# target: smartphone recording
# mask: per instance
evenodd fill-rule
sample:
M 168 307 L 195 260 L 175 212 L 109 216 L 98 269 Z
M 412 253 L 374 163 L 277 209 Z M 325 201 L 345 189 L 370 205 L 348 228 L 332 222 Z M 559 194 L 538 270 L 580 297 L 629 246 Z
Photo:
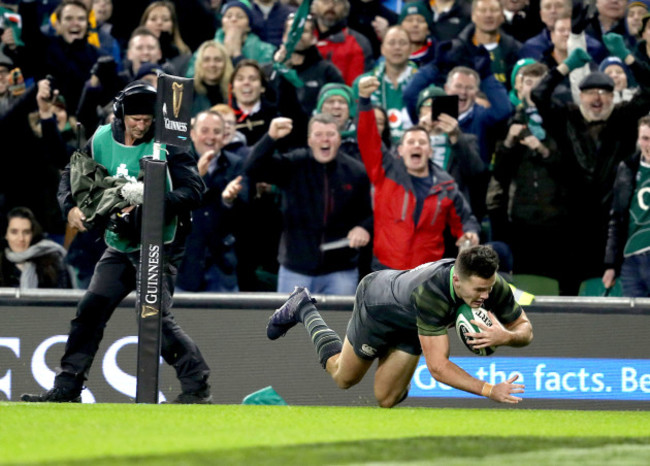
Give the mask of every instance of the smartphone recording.
M 436 121 L 440 114 L 444 113 L 458 120 L 458 102 L 459 100 L 457 95 L 449 95 L 447 96 L 437 96 L 433 98 L 432 103 L 432 121 Z

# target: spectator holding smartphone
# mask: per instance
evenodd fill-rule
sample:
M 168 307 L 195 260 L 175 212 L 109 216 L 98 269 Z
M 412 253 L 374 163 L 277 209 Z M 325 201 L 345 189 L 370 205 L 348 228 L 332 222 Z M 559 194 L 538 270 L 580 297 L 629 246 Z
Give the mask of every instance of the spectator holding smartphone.
M 480 189 L 485 183 L 476 183 L 486 175 L 487 167 L 480 157 L 476 135 L 463 133 L 458 124 L 458 96 L 447 96 L 444 90 L 433 85 L 421 92 L 418 101 L 419 124 L 427 130 L 432 149 L 431 160 L 438 166 L 452 175 L 461 191 L 470 203 L 474 215 L 482 215 L 485 209 L 485 189 Z
M 543 63 L 533 63 L 520 68 L 521 84 L 516 88 L 517 96 L 521 103 L 515 115 L 510 121 L 507 136 L 503 142 L 498 145 L 495 157 L 493 176 L 501 186 L 504 194 L 503 208 L 507 213 L 506 235 L 505 239 L 512 248 L 516 273 L 543 275 L 561 280 L 561 268 L 556 266 L 563 260 L 567 218 L 563 161 L 554 139 L 549 136 L 542 125 L 542 121 L 530 96 L 531 91 L 547 73 L 548 69 Z

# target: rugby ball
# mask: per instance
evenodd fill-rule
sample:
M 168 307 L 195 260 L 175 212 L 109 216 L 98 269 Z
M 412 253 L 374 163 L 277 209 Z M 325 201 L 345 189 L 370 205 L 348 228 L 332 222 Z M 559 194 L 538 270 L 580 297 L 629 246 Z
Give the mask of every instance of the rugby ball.
M 480 356 L 487 356 L 495 352 L 496 347 L 492 347 L 476 349 L 471 347 L 471 343 L 472 339 L 466 336 L 467 333 L 480 333 L 481 329 L 476 325 L 472 324 L 471 320 L 479 321 L 483 322 L 486 326 L 491 327 L 493 324 L 486 310 L 482 308 L 471 309 L 468 305 L 464 304 L 457 310 L 455 327 L 459 338 L 470 351 Z

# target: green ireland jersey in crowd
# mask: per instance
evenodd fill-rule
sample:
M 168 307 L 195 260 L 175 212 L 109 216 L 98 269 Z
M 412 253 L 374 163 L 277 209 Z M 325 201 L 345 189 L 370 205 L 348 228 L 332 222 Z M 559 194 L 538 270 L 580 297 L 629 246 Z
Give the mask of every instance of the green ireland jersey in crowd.
M 644 252 L 650 249 L 650 164 L 641 161 L 636 177 L 636 188 L 630 205 L 629 214 L 628 239 L 624 251 L 624 256 L 626 257 Z
M 383 107 L 386 111 L 392 139 L 394 143 L 398 143 L 405 130 L 412 126 L 412 123 L 402 97 L 404 89 L 417 71 L 417 67 L 414 63 L 409 62 L 407 67 L 398 78 L 396 87 L 385 74 L 385 64 L 383 61 L 371 71 L 358 77 L 353 84 L 353 90 L 355 99 L 359 99 L 358 84 L 360 79 L 366 76 L 376 76 L 380 82 L 380 86 L 371 96 L 371 104 Z

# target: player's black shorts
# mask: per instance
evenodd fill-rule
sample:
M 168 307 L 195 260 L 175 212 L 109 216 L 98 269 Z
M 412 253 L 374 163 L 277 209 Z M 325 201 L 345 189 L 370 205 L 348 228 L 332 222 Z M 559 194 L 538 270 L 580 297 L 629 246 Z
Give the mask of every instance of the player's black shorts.
M 388 353 L 389 349 L 394 348 L 413 355 L 418 355 L 422 354 L 415 318 L 388 299 L 387 283 L 384 279 L 385 273 L 392 273 L 392 271 L 382 271 L 367 275 L 360 283 L 357 289 L 353 313 L 348 325 L 346 335 L 358 357 L 367 360 L 371 360 L 382 357 Z

